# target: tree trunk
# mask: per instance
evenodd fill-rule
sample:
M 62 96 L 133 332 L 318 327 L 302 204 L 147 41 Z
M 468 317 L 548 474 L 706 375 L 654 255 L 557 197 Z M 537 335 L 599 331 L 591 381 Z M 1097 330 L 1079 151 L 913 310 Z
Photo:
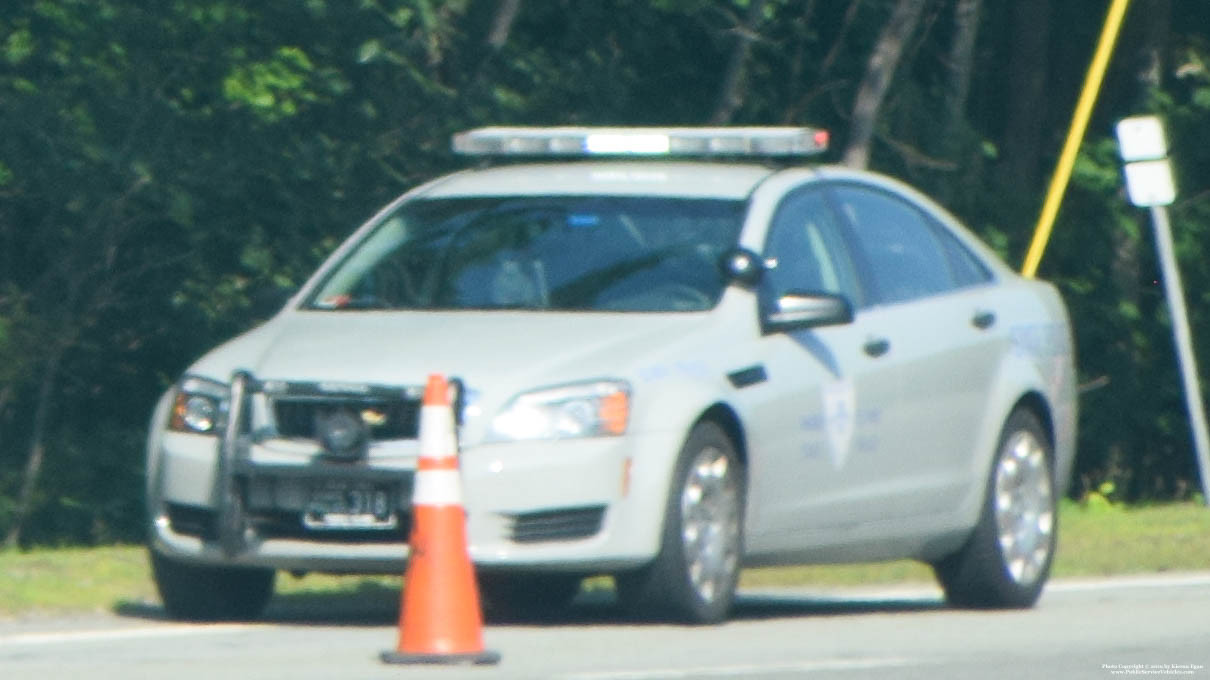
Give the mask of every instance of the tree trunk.
M 500 0 L 487 41 L 490 47 L 497 50 L 503 47 L 507 42 L 513 25 L 521 7 L 521 0 Z
M 843 156 L 843 163 L 851 167 L 863 168 L 868 165 L 872 142 L 879 112 L 907 42 L 919 22 L 926 0 L 898 0 L 890 18 L 883 29 L 867 64 L 865 75 L 859 88 L 853 109 L 851 129 L 848 145 Z
M 730 123 L 741 105 L 746 88 L 746 68 L 751 52 L 752 45 L 758 35 L 757 30 L 762 18 L 767 0 L 751 0 L 744 24 L 736 29 L 737 36 L 724 77 L 717 106 L 710 120 L 711 124 L 720 125 Z
M 947 69 L 945 116 L 945 124 L 942 132 L 943 138 L 952 140 L 959 137 L 957 128 L 965 118 L 965 113 L 974 66 L 974 58 L 983 0 L 957 0 L 953 13 L 954 35 L 949 54 Z
M 64 350 L 56 347 L 48 359 L 41 380 L 33 421 L 30 450 L 26 463 L 14 518 L 5 540 L 5 547 L 11 549 L 19 546 L 25 523 L 33 507 L 35 495 L 45 456 L 45 439 L 54 386 L 57 381 L 60 364 Z
M 1046 93 L 1051 6 L 1051 0 L 1018 0 L 1013 6 L 1011 24 L 1012 52 L 1009 56 L 1007 77 L 1005 81 L 1007 123 L 1003 140 L 1001 176 L 1005 185 L 1005 192 L 1023 195 L 1037 195 L 1041 179 L 1040 160 L 1049 98 Z

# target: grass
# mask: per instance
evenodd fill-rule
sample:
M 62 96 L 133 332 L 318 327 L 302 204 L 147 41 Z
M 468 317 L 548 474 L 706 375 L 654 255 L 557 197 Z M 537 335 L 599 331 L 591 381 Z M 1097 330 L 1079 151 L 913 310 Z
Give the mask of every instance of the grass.
M 1210 509 L 1201 504 L 1186 503 L 1158 505 L 1138 508 L 1100 507 L 1090 509 L 1073 506 L 1065 508 L 1060 517 L 1060 547 L 1056 557 L 1054 572 L 1057 577 L 1087 577 L 1137 573 L 1210 570 Z
M 157 601 L 145 554 L 140 548 L 129 546 L 111 546 L 96 548 L 39 549 L 30 552 L 0 551 L 0 616 L 11 616 L 34 612 L 60 613 L 109 610 L 119 603 L 128 600 Z
M 1188 503 L 1127 508 L 1104 505 L 1082 506 L 1065 501 L 1060 511 L 1060 545 L 1052 576 L 1058 578 L 1210 570 L 1210 507 Z M 95 548 L 40 549 L 28 552 L 0 551 L 0 617 L 63 615 L 158 606 L 144 547 L 138 546 L 110 546 Z M 744 572 L 742 584 L 750 587 L 806 585 L 833 586 L 932 582 L 932 573 L 927 566 L 907 561 L 868 565 L 837 565 L 751 569 Z M 327 606 L 343 602 L 350 607 L 368 607 L 386 617 L 398 603 L 399 577 L 344 577 L 309 575 L 299 579 L 282 575 L 273 607 L 288 608 L 321 598 Z
M 1102 502 L 1084 505 L 1064 500 L 1060 510 L 1059 546 L 1052 572 L 1053 578 L 1071 578 L 1204 570 L 1210 570 L 1210 509 L 1200 504 L 1182 503 L 1133 507 L 1117 506 Z M 812 584 L 841 586 L 870 584 L 927 583 L 934 581 L 931 568 L 911 560 L 865 565 L 826 565 L 802 567 L 781 567 L 747 570 L 740 583 L 750 586 L 782 586 Z

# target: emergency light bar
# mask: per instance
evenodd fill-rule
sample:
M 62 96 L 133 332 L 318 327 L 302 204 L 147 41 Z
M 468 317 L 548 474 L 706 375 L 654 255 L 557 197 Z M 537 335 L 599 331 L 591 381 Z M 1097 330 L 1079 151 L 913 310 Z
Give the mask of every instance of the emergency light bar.
M 801 127 L 486 127 L 455 134 L 452 140 L 453 151 L 464 155 L 491 156 L 745 156 L 751 157 L 802 156 L 821 153 L 827 149 L 828 131 Z

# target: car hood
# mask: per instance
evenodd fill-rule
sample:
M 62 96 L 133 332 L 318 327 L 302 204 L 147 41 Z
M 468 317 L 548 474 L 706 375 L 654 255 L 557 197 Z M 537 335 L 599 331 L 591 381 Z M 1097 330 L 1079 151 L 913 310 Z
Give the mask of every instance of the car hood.
M 710 313 L 642 314 L 479 311 L 471 312 L 289 312 L 207 354 L 190 371 L 224 382 L 238 369 L 264 380 L 370 383 L 388 385 L 423 385 L 428 374 L 438 373 L 461 378 L 474 388 L 518 390 L 603 377 L 625 378 L 652 357 L 670 351 L 670 346 L 710 323 Z

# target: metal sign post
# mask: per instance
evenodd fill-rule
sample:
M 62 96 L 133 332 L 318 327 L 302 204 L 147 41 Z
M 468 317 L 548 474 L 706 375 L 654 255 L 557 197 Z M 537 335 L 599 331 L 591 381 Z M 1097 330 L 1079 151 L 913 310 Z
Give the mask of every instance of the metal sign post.
M 1167 154 L 1167 146 L 1162 125 L 1156 116 L 1127 118 L 1118 123 L 1117 132 L 1130 200 L 1137 206 L 1150 208 L 1167 301 L 1170 311 L 1186 401 L 1191 423 L 1204 502 L 1210 506 L 1210 441 L 1182 285 L 1174 247 L 1167 207 L 1175 200 L 1175 187 Z

